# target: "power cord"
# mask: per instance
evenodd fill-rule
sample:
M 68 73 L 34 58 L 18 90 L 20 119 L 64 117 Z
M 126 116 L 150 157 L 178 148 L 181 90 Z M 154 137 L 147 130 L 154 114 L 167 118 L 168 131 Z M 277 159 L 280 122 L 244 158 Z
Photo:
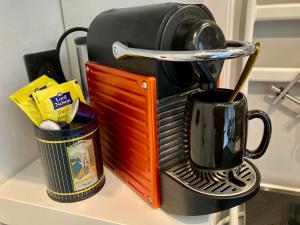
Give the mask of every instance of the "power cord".
M 59 39 L 57 43 L 56 50 L 56 52 L 59 64 L 58 66 L 60 67 L 61 71 L 63 71 L 62 69 L 60 57 L 60 52 L 62 44 L 65 38 L 70 34 L 74 32 L 80 31 L 87 32 L 88 32 L 88 28 L 80 27 L 76 27 L 72 28 L 64 32 Z M 65 79 L 65 75 L 63 74 L 62 75 Z

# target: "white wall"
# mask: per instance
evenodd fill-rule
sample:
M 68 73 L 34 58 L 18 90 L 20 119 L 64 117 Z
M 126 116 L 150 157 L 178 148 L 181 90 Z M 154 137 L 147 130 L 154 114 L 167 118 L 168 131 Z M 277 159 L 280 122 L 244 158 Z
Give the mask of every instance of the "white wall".
M 0 85 L 0 180 L 0 184 L 6 179 L 31 161 L 37 157 L 37 146 L 35 142 L 32 123 L 26 116 L 13 102 L 8 99 L 8 96 L 16 90 L 28 83 L 27 75 L 23 61 L 23 54 L 53 49 L 56 46 L 56 42 L 63 31 L 63 25 L 59 0 L 28 0 L 24 1 L 14 0 L 0 0 Z

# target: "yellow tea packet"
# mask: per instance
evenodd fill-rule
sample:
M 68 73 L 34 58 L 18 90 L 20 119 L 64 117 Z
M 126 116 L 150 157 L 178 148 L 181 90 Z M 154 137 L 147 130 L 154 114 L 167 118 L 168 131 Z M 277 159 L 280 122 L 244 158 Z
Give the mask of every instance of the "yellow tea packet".
M 38 126 L 42 120 L 42 119 L 41 115 L 32 96 L 33 93 L 47 88 L 58 84 L 55 80 L 50 78 L 45 75 L 43 75 L 20 89 L 9 96 L 9 98 L 19 106 L 26 114 L 32 121 L 34 124 Z
M 67 122 L 67 116 L 69 112 L 71 105 L 76 98 L 80 98 L 80 101 L 85 102 L 82 91 L 76 80 L 71 80 L 73 81 L 66 82 L 40 91 L 33 94 L 33 97 L 37 105 L 39 111 L 42 117 L 42 120 L 51 120 L 57 122 Z

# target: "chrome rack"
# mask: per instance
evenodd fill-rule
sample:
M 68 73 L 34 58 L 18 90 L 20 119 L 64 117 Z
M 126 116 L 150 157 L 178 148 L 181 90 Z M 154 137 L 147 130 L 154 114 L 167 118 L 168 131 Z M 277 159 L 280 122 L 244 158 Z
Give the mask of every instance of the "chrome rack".
M 300 73 L 284 88 L 282 87 L 278 88 L 272 85 L 271 88 L 271 90 L 275 92 L 277 95 L 277 96 L 273 102 L 273 105 L 275 105 L 279 103 L 279 102 L 285 98 L 289 99 L 290 100 L 299 105 L 300 105 L 300 99 L 297 98 L 289 94 L 288 91 L 296 84 L 299 79 L 300 81 Z M 300 113 L 295 117 L 299 119 L 300 117 Z

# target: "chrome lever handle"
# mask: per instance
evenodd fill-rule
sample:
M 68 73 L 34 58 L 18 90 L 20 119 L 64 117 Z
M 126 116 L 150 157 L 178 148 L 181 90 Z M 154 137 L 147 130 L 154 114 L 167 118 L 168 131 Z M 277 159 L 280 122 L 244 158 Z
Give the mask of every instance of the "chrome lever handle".
M 120 42 L 114 42 L 112 46 L 112 50 L 113 54 L 116 59 L 120 59 L 126 57 L 139 57 L 156 59 L 162 61 L 188 62 L 197 61 L 203 61 L 210 60 L 208 61 L 217 60 L 223 60 L 233 58 L 248 56 L 255 52 L 255 46 L 253 43 L 242 41 L 236 41 L 238 40 L 230 41 L 225 42 L 227 43 L 227 49 L 200 50 L 180 51 L 151 50 L 134 48 L 129 47 Z

